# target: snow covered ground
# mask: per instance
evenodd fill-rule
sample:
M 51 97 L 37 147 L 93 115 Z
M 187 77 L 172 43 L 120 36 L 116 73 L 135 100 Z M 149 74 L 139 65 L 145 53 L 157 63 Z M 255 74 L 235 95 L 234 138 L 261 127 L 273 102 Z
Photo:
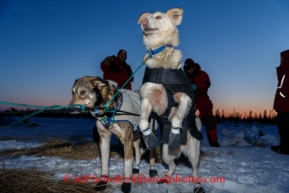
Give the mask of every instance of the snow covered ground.
M 215 182 L 201 183 L 207 193 L 239 193 L 252 192 L 256 193 L 271 192 L 277 193 L 288 192 L 289 188 L 289 156 L 278 154 L 271 151 L 269 147 L 250 146 L 244 141 L 240 141 L 239 135 L 237 131 L 241 131 L 246 128 L 251 127 L 251 125 L 239 124 L 219 124 L 218 128 L 219 140 L 222 146 L 219 148 L 210 147 L 206 138 L 206 134 L 204 128 L 201 130 L 205 137 L 201 142 L 201 149 L 204 153 L 200 161 L 199 168 L 199 175 L 202 180 L 213 180 L 219 178 L 225 179 L 225 182 Z M 73 140 L 84 139 L 92 141 L 91 135 L 94 124 L 94 120 L 90 119 L 70 119 L 40 118 L 32 117 L 32 120 L 39 126 L 33 127 L 29 127 L 22 125 L 14 126 L 0 131 L 0 151 L 7 149 L 19 149 L 29 147 L 36 147 L 42 144 L 49 137 L 55 137 Z M 58 157 L 44 157 L 28 156 L 12 157 L 0 157 L 0 162 L 4 161 L 6 168 L 18 168 L 37 167 L 45 171 L 54 171 L 56 179 L 74 180 L 76 176 L 82 177 L 99 175 L 101 171 L 101 163 L 99 157 L 92 160 L 68 160 Z M 143 183 L 140 187 L 136 182 L 132 186 L 132 192 L 156 192 L 160 193 L 165 192 L 192 192 L 193 187 L 192 183 L 187 183 L 179 182 L 170 184 Z M 270 143 L 278 142 L 278 135 L 276 126 L 272 125 L 260 126 L 255 126 L 266 135 Z M 110 158 L 110 176 L 123 175 L 123 159 L 118 157 Z M 177 175 L 181 178 L 191 176 L 191 168 L 184 166 L 178 166 L 175 172 L 174 179 Z M 140 175 L 148 177 L 148 171 L 149 165 L 146 161 L 142 161 L 140 167 Z M 167 169 L 167 165 L 156 164 L 159 176 L 162 177 L 166 174 Z M 119 183 L 111 183 L 116 187 L 114 192 L 121 192 Z M 236 133 L 235 138 L 227 136 L 231 131 Z

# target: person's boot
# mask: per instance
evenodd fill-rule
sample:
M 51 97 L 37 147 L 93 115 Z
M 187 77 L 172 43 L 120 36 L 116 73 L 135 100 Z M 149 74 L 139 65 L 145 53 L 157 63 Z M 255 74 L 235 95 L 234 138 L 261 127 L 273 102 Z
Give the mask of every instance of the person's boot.
M 285 151 L 280 145 L 278 146 L 271 146 L 271 150 L 278 153 L 282 154 L 289 155 L 289 151 Z
M 220 145 L 218 141 L 211 141 L 213 142 L 209 142 L 209 145 L 213 147 L 220 147 Z
M 216 139 L 218 138 L 215 136 L 216 130 L 206 130 L 209 143 L 210 146 L 215 147 L 220 147 L 220 145 L 218 141 Z M 214 140 L 212 139 L 213 137 L 214 139 Z

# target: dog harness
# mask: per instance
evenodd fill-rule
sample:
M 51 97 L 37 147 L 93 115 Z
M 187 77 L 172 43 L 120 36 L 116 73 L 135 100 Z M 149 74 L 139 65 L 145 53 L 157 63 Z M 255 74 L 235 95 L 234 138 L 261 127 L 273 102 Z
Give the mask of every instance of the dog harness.
M 106 112 L 104 113 L 104 117 L 101 121 L 101 123 L 105 128 L 109 129 L 110 125 L 111 127 L 113 123 L 120 122 L 129 122 L 132 126 L 133 128 L 133 124 L 130 121 L 126 120 L 114 120 L 114 117 L 117 110 L 120 110 L 123 102 L 123 97 L 122 93 L 118 93 L 117 97 L 113 100 L 115 104 L 113 105 L 114 107 L 114 111 L 112 112 Z M 102 106 L 107 103 L 108 100 L 107 100 L 100 104 L 102 105 L 99 106 Z M 93 113 L 96 114 L 100 113 L 99 112 L 99 110 L 97 110 Z
M 120 110 L 121 106 L 122 106 L 123 98 L 122 93 L 118 93 L 117 97 L 114 97 L 116 98 L 112 101 L 110 101 L 115 103 L 116 104 L 111 103 L 109 104 L 109 108 L 111 104 L 113 104 L 113 105 L 112 109 L 113 108 L 116 110 Z M 99 104 L 95 104 L 94 108 L 97 109 L 94 112 L 94 114 L 97 114 L 95 115 L 99 114 L 99 109 L 97 108 L 105 106 L 106 104 L 109 100 L 110 99 L 105 99 L 107 100 L 101 101 L 103 102 Z M 111 114 L 113 112 L 106 112 L 105 115 Z

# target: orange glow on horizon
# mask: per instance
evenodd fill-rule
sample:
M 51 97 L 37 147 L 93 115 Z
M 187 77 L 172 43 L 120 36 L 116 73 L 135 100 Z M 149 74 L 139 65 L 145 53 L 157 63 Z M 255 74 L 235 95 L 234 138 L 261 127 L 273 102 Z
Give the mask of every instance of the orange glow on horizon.
M 267 116 L 274 116 L 278 113 L 273 109 L 264 109 L 266 108 L 260 109 L 262 108 L 258 109 L 239 109 L 229 108 L 223 109 L 219 108 L 215 108 L 214 107 L 213 112 L 215 116 L 217 109 L 222 116 L 224 110 L 224 112 L 225 116 L 227 116 L 235 114 L 241 115 L 241 117 L 248 116 L 251 111 L 253 117 L 254 116 L 256 115 L 259 116 L 261 114 L 263 117 L 265 110 Z

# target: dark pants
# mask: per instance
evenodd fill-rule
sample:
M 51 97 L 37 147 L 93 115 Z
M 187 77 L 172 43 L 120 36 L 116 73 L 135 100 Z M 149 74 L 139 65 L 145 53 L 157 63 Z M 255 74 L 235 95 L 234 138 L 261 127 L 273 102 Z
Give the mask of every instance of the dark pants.
M 280 136 L 280 143 L 281 149 L 285 152 L 289 153 L 289 112 L 278 112 L 277 116 L 277 120 L 278 132 Z
M 217 130 L 217 122 L 215 117 L 213 114 L 213 104 L 206 92 L 205 94 L 203 94 L 196 96 L 195 103 L 196 105 L 196 109 L 198 109 L 200 113 L 200 117 L 203 125 L 205 126 L 207 135 L 209 142 L 209 143 L 218 141 Z
M 217 122 L 215 116 L 211 115 L 213 116 L 203 117 L 201 117 L 202 126 L 203 125 L 204 125 L 206 130 L 207 135 L 209 143 L 218 141 L 217 130 Z

